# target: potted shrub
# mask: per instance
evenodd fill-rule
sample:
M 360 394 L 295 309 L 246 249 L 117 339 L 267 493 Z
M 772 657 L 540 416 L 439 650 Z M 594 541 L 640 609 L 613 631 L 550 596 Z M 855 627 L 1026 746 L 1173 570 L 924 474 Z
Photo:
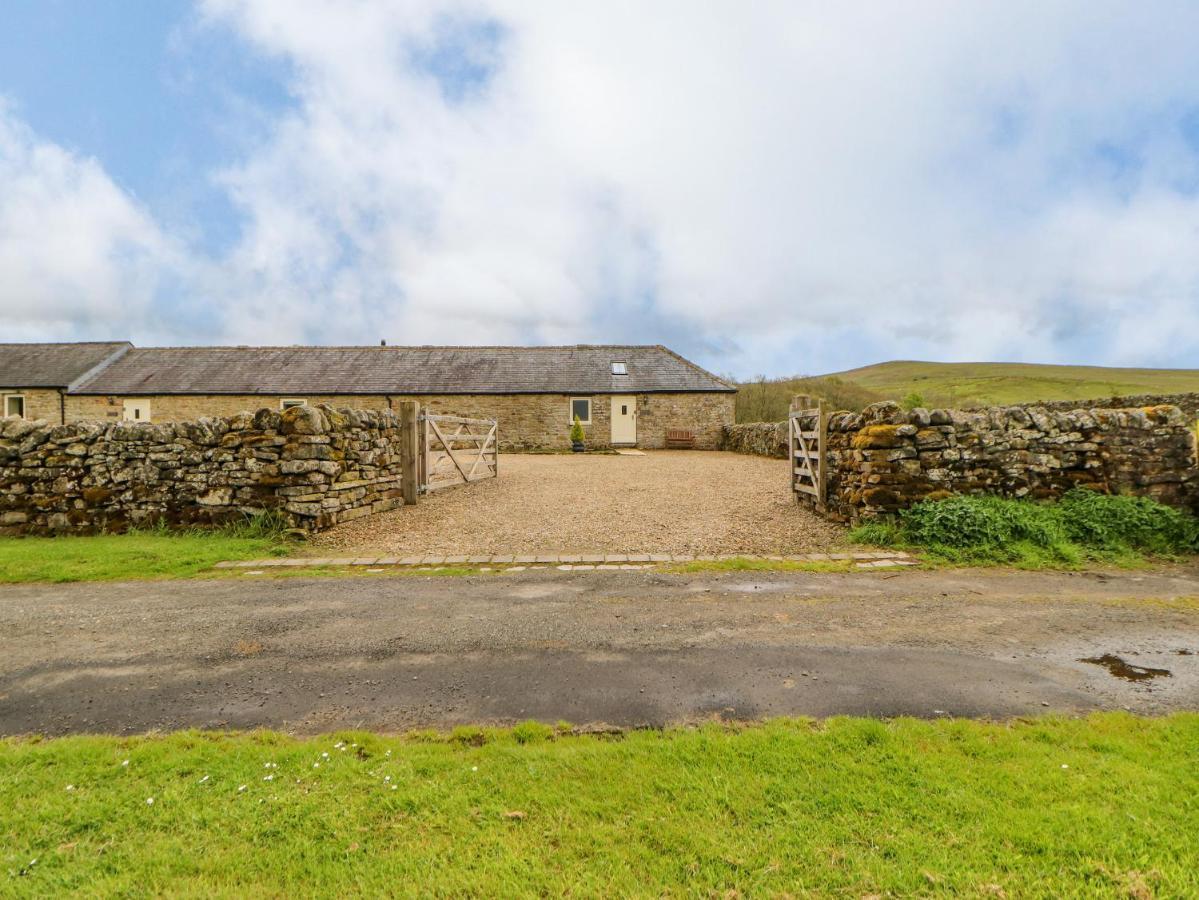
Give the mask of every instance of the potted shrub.
M 570 437 L 573 452 L 583 452 L 585 448 L 584 443 L 585 436 L 582 424 L 578 416 L 576 415 L 572 426 L 570 430 Z

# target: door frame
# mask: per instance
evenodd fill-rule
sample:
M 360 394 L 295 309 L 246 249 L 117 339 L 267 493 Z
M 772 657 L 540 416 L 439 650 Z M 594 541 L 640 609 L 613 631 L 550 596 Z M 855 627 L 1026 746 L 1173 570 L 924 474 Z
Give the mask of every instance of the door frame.
M 635 446 L 638 441 L 638 428 L 637 399 L 635 395 L 610 395 L 610 443 L 614 445 Z M 632 440 L 617 440 L 616 430 L 618 415 L 615 411 L 616 407 L 622 401 L 628 401 L 627 405 L 632 409 L 628 417 L 631 422 L 632 432 Z

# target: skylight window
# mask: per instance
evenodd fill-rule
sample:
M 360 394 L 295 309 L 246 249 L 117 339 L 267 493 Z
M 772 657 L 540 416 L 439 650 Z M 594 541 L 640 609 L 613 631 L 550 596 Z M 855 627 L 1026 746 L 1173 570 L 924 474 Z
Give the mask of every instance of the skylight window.
M 627 364 L 623 362 L 612 362 L 611 367 L 612 375 L 626 376 L 628 373 L 627 368 Z

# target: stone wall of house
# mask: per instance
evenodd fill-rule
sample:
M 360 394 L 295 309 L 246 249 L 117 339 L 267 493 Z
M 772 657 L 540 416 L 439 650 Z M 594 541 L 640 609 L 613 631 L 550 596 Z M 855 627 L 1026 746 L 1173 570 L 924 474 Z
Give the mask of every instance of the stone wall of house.
M 281 411 L 282 396 L 258 395 L 178 395 L 150 396 L 138 395 L 116 396 L 97 396 L 68 394 L 65 401 L 66 421 L 112 422 L 122 420 L 125 399 L 144 399 L 149 401 L 151 416 L 149 422 L 164 423 L 195 421 L 202 417 L 231 417 L 243 412 L 265 408 Z M 348 408 L 380 411 L 391 410 L 387 397 L 379 395 L 354 396 L 348 395 L 295 395 L 296 399 L 304 399 L 310 407 L 323 405 L 338 409 Z
M 43 420 L 53 422 L 62 422 L 61 394 L 56 388 L 23 388 L 19 386 L 12 387 L 0 387 L 0 398 L 6 395 L 15 394 L 25 397 L 25 418 L 32 420 Z M 0 407 L 0 416 L 4 416 L 4 409 Z
M 309 396 L 297 394 L 287 396 L 305 400 L 311 405 L 324 404 L 338 408 L 398 410 L 400 401 L 416 400 L 431 413 L 499 420 L 500 449 L 505 451 L 557 449 L 569 449 L 571 397 L 590 397 L 592 411 L 590 423 L 584 425 L 587 446 L 599 449 L 610 447 L 611 395 L 519 394 L 495 395 L 367 395 Z M 667 428 L 683 428 L 695 431 L 697 449 L 717 449 L 720 444 L 724 425 L 733 423 L 733 393 L 653 393 L 635 395 L 638 411 L 638 447 L 664 448 Z M 192 421 L 202 416 L 231 416 L 266 405 L 278 409 L 283 397 L 258 395 L 149 396 L 152 423 Z M 113 422 L 122 419 L 124 400 L 135 397 L 67 395 L 66 402 L 67 421 Z
M 74 422 L 62 425 L 12 418 L 0 419 L 0 534 L 111 532 L 160 521 L 179 526 L 216 524 L 261 510 L 282 510 L 296 526 L 312 531 L 402 504 L 399 418 L 388 412 L 306 407 L 280 413 L 269 409 L 179 423 Z
M 785 459 L 788 455 L 788 422 L 774 423 L 747 423 L 728 425 L 723 428 L 721 448 L 729 451 Z
M 1039 498 L 1055 497 L 1076 486 L 1150 496 L 1175 506 L 1193 509 L 1199 504 L 1199 471 L 1196 467 L 1196 442 L 1192 419 L 1173 404 L 1121 409 L 1049 409 L 1044 406 L 1000 407 L 977 410 L 903 410 L 894 403 L 878 403 L 858 414 L 842 412 L 830 416 L 826 462 L 828 479 L 826 515 L 847 521 L 891 513 L 921 500 L 957 493 Z
M 724 426 L 733 422 L 735 395 L 730 393 L 684 394 L 664 394 L 637 394 L 638 414 L 638 447 L 660 450 L 666 446 L 666 431 L 672 428 L 691 429 L 695 434 L 695 449 L 714 450 L 720 447 Z

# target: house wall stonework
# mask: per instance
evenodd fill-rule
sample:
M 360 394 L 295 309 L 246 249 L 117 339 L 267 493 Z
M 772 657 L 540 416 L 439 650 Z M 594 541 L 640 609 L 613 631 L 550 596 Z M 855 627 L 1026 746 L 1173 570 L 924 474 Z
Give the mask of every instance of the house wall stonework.
M 11 394 L 18 394 L 25 397 L 25 418 L 31 420 L 44 420 L 49 422 L 60 423 L 62 414 L 60 392 L 53 388 L 22 388 L 18 386 L 12 387 L 0 387 L 0 396 Z M 4 415 L 4 410 L 0 408 L 0 416 Z
M 62 425 L 0 417 L 0 534 L 82 533 L 121 530 L 160 521 L 179 526 L 216 524 L 263 510 L 280 510 L 297 526 L 312 531 L 401 505 L 400 419 L 388 412 L 306 407 L 279 413 L 269 410 L 181 423 L 79 422 Z
M 127 399 L 149 399 L 151 408 L 151 422 L 158 423 L 193 421 L 203 417 L 228 417 L 243 412 L 266 408 L 279 412 L 281 397 L 254 395 L 180 395 L 164 396 L 146 395 L 106 396 L 70 395 L 66 397 L 66 421 L 112 422 L 121 420 L 123 415 L 123 402 Z M 367 409 L 380 411 L 389 409 L 386 396 L 314 396 L 294 395 L 307 401 L 309 406 L 326 405 L 335 408 Z
M 415 400 L 432 413 L 498 420 L 501 450 L 509 451 L 569 448 L 570 399 L 584 396 L 591 400 L 591 423 L 584 425 L 587 446 L 599 449 L 610 447 L 611 395 L 573 394 L 347 395 L 316 396 L 295 394 L 285 396 L 306 400 L 309 405 L 323 404 L 338 408 L 398 410 L 400 401 Z M 695 431 L 697 449 L 718 449 L 724 426 L 733 422 L 734 402 L 732 393 L 635 393 L 638 410 L 638 446 L 652 449 L 664 447 L 667 428 L 683 428 Z M 278 410 L 282 396 L 254 395 L 148 395 L 153 423 L 188 421 L 205 416 L 228 416 L 265 407 Z M 66 421 L 112 422 L 121 420 L 124 400 L 136 397 L 72 395 L 66 396 Z

